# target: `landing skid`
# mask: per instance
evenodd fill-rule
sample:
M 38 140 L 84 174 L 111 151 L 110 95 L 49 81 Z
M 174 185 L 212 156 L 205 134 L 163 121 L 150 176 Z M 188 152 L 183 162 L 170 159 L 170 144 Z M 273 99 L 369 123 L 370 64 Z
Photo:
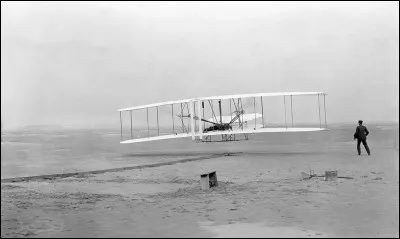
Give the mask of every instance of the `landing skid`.
M 205 139 L 203 140 L 198 139 L 195 141 L 200 142 L 226 142 L 237 141 L 248 140 L 249 138 L 247 133 L 244 133 L 244 139 L 237 139 L 236 134 L 225 134 L 221 135 L 221 140 L 212 140 L 212 136 L 211 135 L 205 136 Z

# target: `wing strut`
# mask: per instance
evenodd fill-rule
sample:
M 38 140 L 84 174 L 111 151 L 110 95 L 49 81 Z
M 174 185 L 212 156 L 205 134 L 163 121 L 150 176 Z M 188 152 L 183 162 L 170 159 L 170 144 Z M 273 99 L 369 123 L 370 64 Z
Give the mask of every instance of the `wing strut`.
M 287 130 L 287 123 L 286 108 L 286 99 L 285 101 L 286 98 L 284 94 L 284 105 L 285 119 L 285 126 Z
M 219 103 L 219 107 L 220 119 L 220 124 L 222 124 L 222 111 L 221 100 L 219 100 L 218 103 Z
M 173 104 L 171 104 L 172 111 L 172 115 L 173 127 L 173 131 L 175 134 L 174 123 L 174 114 L 173 111 L 174 113 L 173 109 L 174 111 Z
M 133 139 L 132 125 L 132 110 L 130 110 L 130 114 L 131 124 L 131 139 Z
M 184 124 L 183 117 L 181 117 L 182 129 L 182 130 L 184 134 L 186 130 L 187 133 L 186 128 Z M 181 115 L 183 115 L 183 108 L 182 103 L 180 104 L 181 108 Z
M 242 111 L 243 111 L 243 107 L 242 98 L 238 98 L 240 99 L 240 106 Z M 242 129 L 243 131 L 243 124 L 244 118 L 243 117 L 244 117 L 242 113 Z
M 149 124 L 148 110 L 148 108 L 146 108 L 146 112 L 147 116 L 146 119 L 147 117 L 147 125 L 148 133 L 148 137 L 150 137 Z
M 197 113 L 196 110 L 196 104 L 193 100 L 193 113 L 194 111 L 193 116 L 195 117 Z M 194 132 L 196 130 L 197 126 L 197 121 L 194 121 Z
M 231 121 L 232 119 L 232 111 L 231 102 L 231 98 L 229 101 L 230 105 L 229 103 L 230 107 L 230 111 Z
M 159 124 L 159 117 L 158 106 L 156 107 L 157 109 L 157 122 L 158 136 L 160 135 Z
M 122 111 L 120 111 L 120 117 L 121 131 L 121 141 L 123 141 L 122 134 Z
M 292 125 L 292 129 L 293 127 L 293 114 L 292 101 L 292 95 L 290 95 L 291 101 L 291 113 Z
M 190 118 L 190 128 L 192 136 L 192 140 L 195 140 L 195 122 L 193 116 L 194 118 L 194 102 L 192 101 L 190 102 L 189 102 Z
M 257 119 L 256 114 L 256 97 L 254 97 L 254 107 L 255 121 L 255 130 L 256 128 L 256 123 Z
M 242 98 L 240 98 L 241 109 L 242 123 L 241 121 L 242 127 L 242 131 L 244 131 L 243 125 L 244 121 L 244 116 L 243 112 L 244 114 L 243 103 Z M 244 136 L 247 141 L 248 139 L 248 134 L 246 133 L 244 133 Z M 247 127 L 247 120 L 246 122 L 246 129 Z
M 199 104 L 203 102 L 199 100 L 198 102 L 197 100 L 198 105 L 197 109 L 198 111 L 197 113 L 199 118 L 205 117 L 201 115 L 201 104 Z M 203 131 L 202 127 L 201 122 L 198 122 L 199 138 L 201 141 L 202 139 L 202 135 Z M 203 109 L 204 111 L 204 108 Z
M 188 114 L 189 116 L 190 114 L 189 105 L 188 104 L 190 103 L 185 103 Z M 189 121 L 188 123 L 188 127 L 187 132 L 188 134 L 191 129 L 191 125 Z
M 263 106 L 263 99 L 261 95 L 261 103 L 262 111 L 262 115 L 263 129 L 265 127 L 264 120 Z
M 201 101 L 202 105 L 203 113 L 202 117 L 199 118 L 203 118 L 205 114 L 204 111 L 205 111 L 204 106 L 204 101 Z M 203 129 L 205 129 L 205 122 L 203 122 Z
M 325 119 L 325 126 L 327 129 L 327 123 L 326 112 L 326 108 L 325 97 L 325 93 L 324 95 L 324 105 Z
M 318 93 L 318 103 L 319 117 L 319 123 L 321 129 L 321 120 L 320 105 L 320 98 Z

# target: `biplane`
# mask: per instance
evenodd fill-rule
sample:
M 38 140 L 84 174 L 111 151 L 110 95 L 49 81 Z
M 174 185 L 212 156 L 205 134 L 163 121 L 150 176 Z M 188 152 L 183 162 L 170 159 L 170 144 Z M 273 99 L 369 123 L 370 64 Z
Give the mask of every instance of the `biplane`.
M 326 119 L 326 107 L 325 98 L 327 94 L 323 92 L 280 92 L 278 93 L 267 93 L 228 95 L 195 98 L 157 103 L 119 109 L 121 130 L 121 138 L 120 143 L 124 144 L 160 140 L 183 138 L 188 137 L 197 142 L 223 142 L 243 140 L 248 140 L 250 134 L 258 133 L 287 132 L 303 132 L 328 130 Z M 293 96 L 313 96 L 317 98 L 318 106 L 318 114 L 319 124 L 312 127 L 294 127 L 293 102 Z M 266 116 L 265 111 L 271 116 L 274 112 L 264 108 L 264 102 L 267 97 L 282 97 L 284 110 L 284 125 L 277 127 L 265 121 Z M 291 124 L 288 126 L 287 115 L 289 100 L 290 102 L 290 114 Z M 321 98 L 323 98 L 324 124 L 322 123 L 321 112 Z M 129 113 L 129 117 L 124 117 L 125 113 Z M 157 122 L 151 125 L 152 120 Z

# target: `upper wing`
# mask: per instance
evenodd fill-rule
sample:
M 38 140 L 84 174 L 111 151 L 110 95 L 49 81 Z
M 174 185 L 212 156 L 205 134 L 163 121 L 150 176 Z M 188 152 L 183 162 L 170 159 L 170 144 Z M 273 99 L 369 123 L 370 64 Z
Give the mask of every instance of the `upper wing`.
M 275 93 L 263 93 L 247 94 L 227 95 L 217 96 L 207 97 L 195 98 L 180 100 L 174 101 L 170 101 L 157 103 L 125 108 L 117 110 L 120 111 L 126 111 L 140 109 L 172 104 L 187 103 L 194 100 L 202 100 L 223 99 L 245 98 L 254 97 L 258 97 L 265 96 L 263 97 L 274 96 L 288 96 L 293 95 L 291 96 L 302 95 L 327 95 L 326 93 L 322 92 L 279 92 Z
M 142 109 L 154 107 L 168 105 L 178 104 L 183 103 L 187 103 L 191 101 L 193 99 L 183 99 L 185 100 L 170 101 L 157 103 L 145 105 L 138 106 L 132 107 L 130 107 L 117 110 L 121 112 L 123 111 L 126 111 Z
M 275 93 L 264 93 L 244 94 L 230 95 L 214 96 L 210 97 L 194 98 L 197 100 L 201 100 L 226 99 L 246 98 L 253 97 L 261 97 L 280 96 L 291 96 L 310 95 L 327 95 L 326 93 L 322 92 L 277 92 Z

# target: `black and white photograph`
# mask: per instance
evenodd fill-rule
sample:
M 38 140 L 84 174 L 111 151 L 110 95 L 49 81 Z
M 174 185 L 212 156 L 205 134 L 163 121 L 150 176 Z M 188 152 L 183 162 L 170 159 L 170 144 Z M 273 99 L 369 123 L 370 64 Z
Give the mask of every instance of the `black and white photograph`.
M 399 238 L 399 1 L 1 1 L 1 238 L 304 238 Z

